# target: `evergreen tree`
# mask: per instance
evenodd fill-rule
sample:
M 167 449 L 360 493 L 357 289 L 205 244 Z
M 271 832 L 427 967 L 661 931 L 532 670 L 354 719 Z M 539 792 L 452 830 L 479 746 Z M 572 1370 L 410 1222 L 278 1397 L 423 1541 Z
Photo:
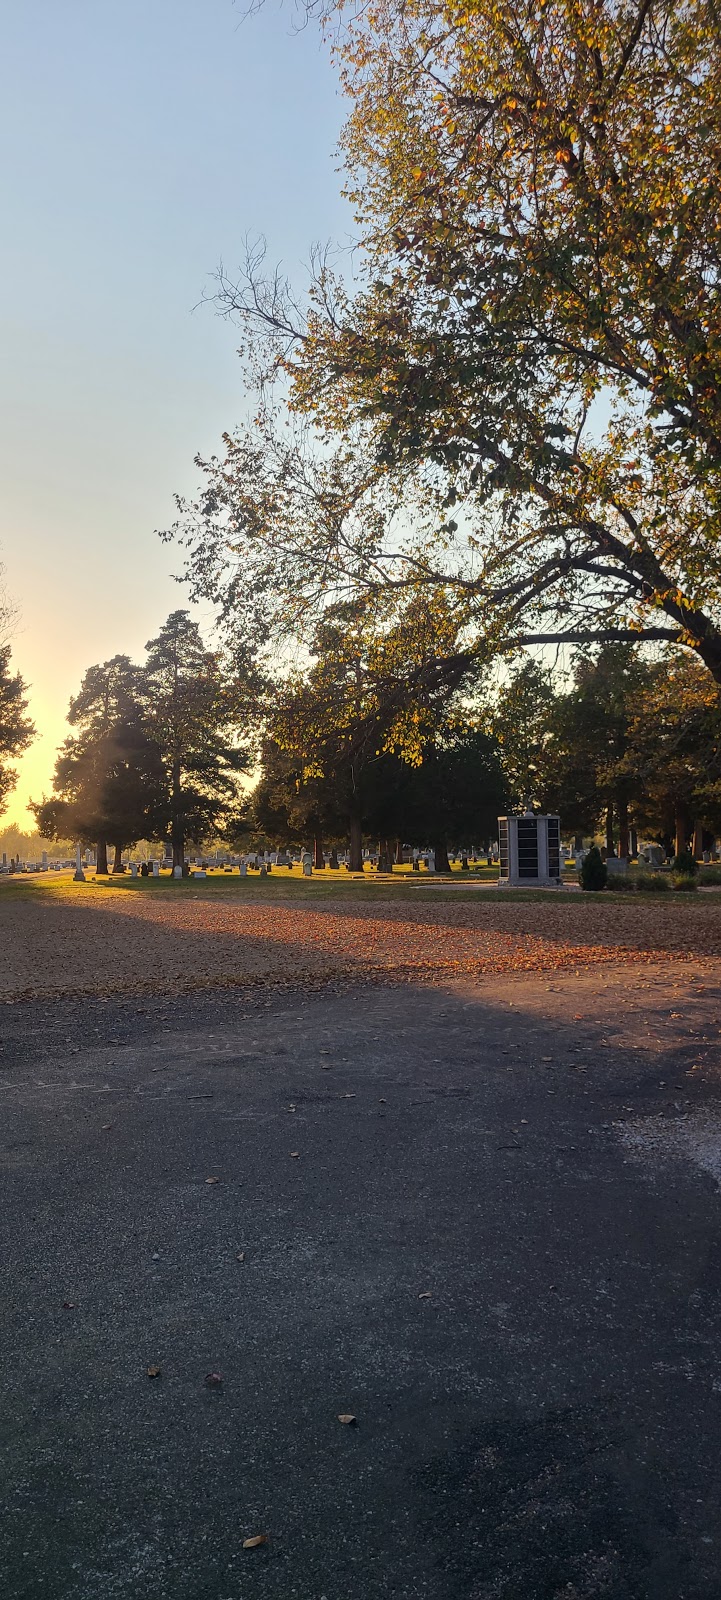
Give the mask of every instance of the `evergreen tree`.
M 220 655 L 206 648 L 198 627 L 185 610 L 172 612 L 156 637 L 147 644 L 148 657 L 142 672 L 142 693 L 146 726 L 160 750 L 165 775 L 164 798 L 159 814 L 163 832 L 171 843 L 174 866 L 183 866 L 187 842 L 198 843 L 235 825 L 239 804 L 238 775 L 250 766 L 249 750 L 238 745 L 236 735 L 241 713 L 241 687 L 237 679 L 224 676 Z

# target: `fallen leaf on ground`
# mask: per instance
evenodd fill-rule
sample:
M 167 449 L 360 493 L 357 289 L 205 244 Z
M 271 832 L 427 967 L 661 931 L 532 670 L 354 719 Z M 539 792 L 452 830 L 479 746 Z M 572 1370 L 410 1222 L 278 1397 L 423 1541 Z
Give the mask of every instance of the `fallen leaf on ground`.
M 75 1303 L 67 1300 L 63 1304 L 63 1309 L 75 1309 Z
M 161 1376 L 161 1369 L 158 1365 L 147 1366 L 147 1376 L 152 1379 L 157 1378 Z
M 211 1185 L 218 1184 L 219 1180 L 217 1176 L 210 1176 L 205 1179 L 206 1184 Z
M 427 1299 L 432 1298 L 432 1291 L 424 1291 L 419 1293 L 418 1298 L 421 1299 Z
M 291 1151 L 290 1154 L 291 1158 L 298 1158 L 300 1153 L 297 1151 Z
M 111 1129 L 112 1128 L 112 1124 L 108 1123 L 110 1124 L 107 1124 L 101 1125 L 101 1131 L 107 1131 Z
M 244 1539 L 242 1549 L 253 1549 L 265 1545 L 268 1541 L 268 1535 L 263 1533 Z
M 341 1424 L 348 1425 L 352 1425 L 356 1423 L 356 1418 L 354 1414 L 338 1414 L 338 1420 Z
M 236 1260 L 239 1262 L 245 1262 L 245 1251 L 241 1251 L 236 1254 Z
M 223 1381 L 221 1373 L 216 1372 L 209 1372 L 204 1379 L 206 1386 L 213 1387 L 221 1385 Z

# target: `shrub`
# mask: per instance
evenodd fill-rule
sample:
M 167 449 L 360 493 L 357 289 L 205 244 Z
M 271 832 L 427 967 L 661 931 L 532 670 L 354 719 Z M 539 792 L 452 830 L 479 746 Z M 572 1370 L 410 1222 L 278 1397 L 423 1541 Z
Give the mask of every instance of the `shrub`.
M 694 878 L 699 869 L 691 851 L 684 851 L 675 856 L 673 863 L 673 869 L 676 874 Z
M 607 879 L 607 869 L 601 857 L 598 847 L 592 846 L 582 863 L 579 876 L 582 889 L 589 891 L 600 891 L 606 887 Z
M 698 888 L 696 877 L 684 872 L 679 872 L 672 875 L 672 883 L 673 887 L 676 891 L 687 892 L 695 892 Z
M 634 892 L 637 886 L 636 874 L 626 873 L 621 874 L 613 874 L 608 881 L 608 887 L 610 891 L 614 893 L 621 892 Z
M 656 893 L 669 891 L 671 885 L 668 877 L 658 872 L 639 871 L 636 875 L 635 881 L 637 889 L 642 892 Z
M 716 865 L 707 865 L 701 868 L 699 872 L 698 881 L 700 885 L 710 886 L 715 885 L 721 885 L 721 864 Z

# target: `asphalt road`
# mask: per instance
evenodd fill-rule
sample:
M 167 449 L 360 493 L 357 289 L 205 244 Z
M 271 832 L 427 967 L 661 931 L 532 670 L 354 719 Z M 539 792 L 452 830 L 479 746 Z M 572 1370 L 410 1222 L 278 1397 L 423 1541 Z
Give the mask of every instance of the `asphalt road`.
M 717 1600 L 721 1593 L 721 1334 L 719 988 L 706 976 L 703 994 L 662 974 L 622 973 L 560 980 L 529 976 L 478 986 L 349 989 L 265 1000 L 263 995 L 12 1005 L 0 1010 L 0 1171 L 3 1238 L 1 1595 L 7 1600 L 582 1600 Z M 268 1542 L 245 1550 L 242 1541 L 260 1533 Z

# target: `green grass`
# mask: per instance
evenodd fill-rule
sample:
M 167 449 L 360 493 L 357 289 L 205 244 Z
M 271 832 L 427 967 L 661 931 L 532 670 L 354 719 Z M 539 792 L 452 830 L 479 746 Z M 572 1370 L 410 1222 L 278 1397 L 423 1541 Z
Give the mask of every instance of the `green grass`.
M 74 884 L 71 873 L 27 875 L 0 879 L 0 917 L 3 904 L 23 898 L 78 896 L 82 899 L 95 899 L 97 895 L 128 894 L 246 899 L 323 902 L 347 898 L 367 901 L 373 898 L 402 903 L 453 902 L 494 904 L 522 902 L 554 903 L 554 891 L 527 889 L 498 890 L 494 869 L 485 869 L 484 887 L 474 887 L 480 879 L 463 874 L 462 887 L 459 873 L 450 878 L 394 873 L 392 877 L 372 873 L 352 875 L 343 870 L 319 872 L 308 880 L 297 869 L 291 873 L 283 869 L 266 876 L 213 873 L 204 880 L 174 880 L 168 872 L 157 878 L 133 878 L 128 874 L 97 878 L 89 875 L 84 884 Z M 629 891 L 606 890 L 599 894 L 585 893 L 580 902 L 595 905 L 628 903 Z M 657 901 L 655 894 L 635 889 L 632 900 Z M 694 905 L 715 904 L 714 896 L 695 896 Z M 665 903 L 678 898 L 671 887 L 664 897 Z M 560 893 L 556 898 L 569 905 L 569 898 Z

